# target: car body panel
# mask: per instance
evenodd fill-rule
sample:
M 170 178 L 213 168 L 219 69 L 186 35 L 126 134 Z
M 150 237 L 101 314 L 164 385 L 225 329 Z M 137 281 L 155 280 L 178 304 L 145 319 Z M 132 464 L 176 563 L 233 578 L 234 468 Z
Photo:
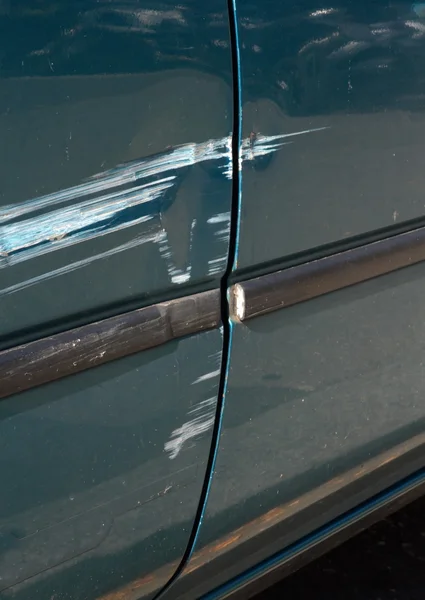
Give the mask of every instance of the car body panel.
M 233 325 L 231 365 L 229 370 L 221 434 L 214 474 L 200 532 L 192 558 L 169 597 L 200 597 L 218 586 L 321 527 L 422 466 L 425 414 L 422 399 L 424 394 L 422 300 L 424 265 L 420 264 L 395 273 L 260 317 Z M 416 447 L 414 461 L 408 454 Z M 395 465 L 398 459 L 405 461 L 404 465 Z
M 424 22 L 419 3 L 401 2 L 351 2 L 340 0 L 329 5 L 309 0 L 294 2 L 238 0 L 236 6 L 239 29 L 242 93 L 242 120 L 243 136 L 283 136 L 276 142 L 284 144 L 274 152 L 265 168 L 245 168 L 242 175 L 242 201 L 237 267 L 247 276 L 253 268 L 273 270 L 275 265 L 299 253 L 308 254 L 321 247 L 339 243 L 354 243 L 355 237 L 423 216 L 422 190 L 425 182 L 421 159 L 425 123 L 423 117 L 425 39 L 422 32 Z
M 130 582 L 140 598 L 149 598 L 171 577 L 183 555 L 190 536 L 204 479 L 211 440 L 218 391 L 223 331 L 216 329 L 179 340 L 4 399 L 0 403 L 0 475 L 2 482 L 0 493 L 1 516 L 0 527 L 0 597 L 36 600 L 54 597 L 78 599 L 116 598 Z M 165 568 L 153 587 L 148 575 L 161 567 Z
M 227 263 L 231 193 L 231 159 L 229 141 L 232 129 L 231 57 L 225 0 L 213 0 L 202 9 L 192 10 L 193 1 L 183 2 L 177 10 L 172 2 L 47 2 L 11 4 L 0 17 L 2 33 L 1 53 L 0 130 L 2 140 L 0 230 L 0 343 L 6 347 L 150 303 L 218 285 Z M 207 24 L 208 10 L 216 13 L 214 26 Z M 217 36 L 223 43 L 214 45 Z
M 261 162 L 251 164 L 240 161 L 241 182 L 237 246 L 229 290 L 231 335 L 221 432 L 213 475 L 199 533 L 193 551 L 178 580 L 163 595 L 164 600 L 224 597 L 284 557 L 312 546 L 331 522 L 340 529 L 362 502 L 364 514 L 372 509 L 372 498 L 423 467 L 424 440 L 422 295 L 424 266 L 416 261 L 414 247 L 407 249 L 403 262 L 393 261 L 395 246 L 379 259 L 374 255 L 373 242 L 415 229 L 421 225 L 423 177 L 419 164 L 423 145 L 421 104 L 423 80 L 413 59 L 423 60 L 425 56 L 418 5 L 341 2 L 329 9 L 310 2 L 257 2 L 237 0 L 233 4 L 239 47 L 241 134 L 240 156 L 273 139 Z M 335 256 L 336 267 L 327 274 L 336 281 L 330 288 L 314 275 L 318 258 Z M 353 257 L 341 249 L 365 249 L 363 265 L 349 283 Z M 374 260 L 385 263 L 382 278 L 374 274 Z M 249 301 L 258 313 L 244 317 Z M 272 278 L 282 268 L 282 278 Z M 308 51 L 307 66 L 302 55 Z
M 312 2 L 233 0 L 166 2 L 48 4 L 46 0 L 22 11 L 4 3 L 7 50 L 2 52 L 4 149 L 5 194 L 0 214 L 1 286 L 0 371 L 12 376 L 14 388 L 0 404 L 3 418 L 4 487 L 3 562 L 9 582 L 0 595 L 24 600 L 58 594 L 62 597 L 113 600 L 220 598 L 304 549 L 421 484 L 424 448 L 422 292 L 425 260 L 422 189 L 423 105 L 424 3 L 350 3 L 345 0 L 330 8 Z M 51 380 L 21 370 L 38 347 L 47 373 L 48 341 L 66 357 L 54 356 Z M 218 316 L 205 333 L 194 296 L 212 290 Z M 176 298 L 190 300 L 183 312 L 167 310 Z M 148 321 L 139 321 L 141 307 L 148 308 Z M 24 555 L 30 558 L 23 571 L 16 570 Z M 144 344 L 147 331 L 154 347 Z M 72 345 L 81 343 L 81 358 Z M 32 453 L 40 457 L 34 469 Z
M 170 0 L 82 1 L 0 2 L 0 130 L 1 134 L 0 261 L 0 480 L 0 597 L 25 599 L 70 598 L 114 600 L 127 593 L 151 599 L 176 571 L 190 541 L 208 468 L 220 382 L 223 345 L 219 286 L 228 261 L 232 191 L 232 159 L 233 97 L 227 5 L 225 0 L 210 0 L 205 6 L 186 0 L 177 7 Z M 149 573 L 160 568 L 162 575 L 153 582 Z

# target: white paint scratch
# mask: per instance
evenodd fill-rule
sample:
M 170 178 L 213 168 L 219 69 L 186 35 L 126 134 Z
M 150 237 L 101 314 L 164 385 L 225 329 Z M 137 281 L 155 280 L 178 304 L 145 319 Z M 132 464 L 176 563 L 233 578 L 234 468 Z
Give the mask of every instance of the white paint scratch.
M 220 375 L 220 369 L 218 369 L 205 374 L 199 377 L 194 381 L 193 381 L 191 385 L 194 385 L 207 380 L 217 377 Z
M 211 407 L 215 407 L 216 401 L 216 397 L 212 397 L 202 401 L 199 404 L 189 411 L 189 414 L 195 414 L 205 409 L 206 408 L 210 409 Z
M 169 441 L 165 443 L 164 450 L 169 453 L 169 459 L 174 460 L 180 452 L 186 442 L 201 435 L 209 430 L 213 426 L 215 418 L 216 397 L 211 397 L 201 401 L 189 411 L 188 415 L 197 415 L 177 429 L 173 430 Z
M 145 222 L 159 215 L 161 210 L 158 201 L 177 183 L 176 171 L 207 161 L 219 161 L 218 167 L 227 179 L 232 177 L 232 135 L 199 143 L 184 144 L 156 155 L 111 169 L 94 176 L 77 186 L 0 208 L 0 268 L 9 267 L 26 260 Z M 259 133 L 243 140 L 239 152 L 240 163 L 273 153 L 287 143 L 285 139 L 327 129 L 323 127 L 290 133 L 268 136 Z M 168 272 L 172 283 L 181 284 L 190 280 L 192 268 L 191 261 L 184 270 L 176 267 L 165 229 L 157 240 L 161 254 L 168 263 Z M 218 240 L 228 240 L 230 228 L 230 213 L 218 213 L 207 220 L 208 225 L 218 227 L 214 234 Z M 100 254 L 86 260 L 76 262 L 41 276 L 48 278 L 79 268 L 106 255 Z M 219 260 L 225 264 L 226 256 L 209 263 L 210 274 L 220 272 Z M 190 230 L 189 255 L 192 251 L 193 233 L 197 221 L 193 219 Z M 22 217 L 40 211 L 46 212 L 15 222 Z M 143 182 L 146 178 L 163 177 L 153 181 Z M 125 247 L 121 246 L 110 253 L 120 252 Z M 137 183 L 135 187 L 113 190 Z M 55 208 L 66 202 L 71 204 L 61 208 Z M 37 278 L 28 281 L 35 282 Z
M 195 438 L 209 430 L 213 426 L 214 420 L 214 414 L 211 416 L 201 416 L 194 418 L 172 432 L 171 439 L 165 444 L 164 448 L 169 454 L 169 458 L 172 460 L 177 457 L 185 443 L 189 440 Z
M 212 224 L 222 223 L 225 222 L 229 222 L 230 218 L 230 212 L 227 212 L 223 213 L 219 213 L 215 216 L 211 217 L 207 220 L 207 223 Z
M 178 284 L 184 283 L 190 280 L 192 266 L 190 262 L 185 269 L 181 269 L 175 266 L 173 259 L 173 255 L 166 231 L 164 229 L 162 238 L 159 242 L 159 249 L 160 253 L 166 261 L 168 266 L 168 273 L 172 282 Z M 189 256 L 191 252 L 193 241 L 193 233 L 196 226 L 196 219 L 193 219 L 190 230 L 189 249 Z
M 111 257 L 122 252 L 139 246 L 148 242 L 159 242 L 162 238 L 164 234 L 161 230 L 160 232 L 137 237 L 124 244 L 118 246 L 104 252 L 96 254 L 87 258 L 67 264 L 59 268 L 25 280 L 16 284 L 0 290 L 0 297 L 12 294 L 42 282 L 48 280 L 58 277 L 85 267 L 96 261 Z
M 0 268 L 18 263 L 29 259 L 109 233 L 118 231 L 131 226 L 145 222 L 155 215 L 134 216 L 133 212 L 125 213 L 130 209 L 152 201 L 160 197 L 166 189 L 170 188 L 173 184 L 174 177 L 169 177 L 162 180 L 137 187 L 128 191 L 111 193 L 79 204 L 18 222 L 5 225 L 0 228 L 0 259 Z

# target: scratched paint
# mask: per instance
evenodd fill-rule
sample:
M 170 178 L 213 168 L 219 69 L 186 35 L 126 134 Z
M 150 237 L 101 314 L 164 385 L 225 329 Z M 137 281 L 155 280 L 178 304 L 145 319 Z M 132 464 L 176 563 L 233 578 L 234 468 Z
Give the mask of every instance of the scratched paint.
M 168 266 L 168 272 L 172 283 L 181 284 L 187 282 L 190 278 L 192 267 L 190 262 L 185 269 L 178 268 L 175 264 L 173 258 L 173 253 L 166 232 L 164 228 L 162 237 L 159 241 L 159 249 L 160 253 L 166 261 Z M 193 234 L 196 224 L 196 219 L 194 219 L 191 224 L 189 246 L 189 253 L 191 253 L 193 242 Z
M 191 385 L 194 385 L 201 382 L 218 377 L 220 373 L 220 369 L 218 369 L 207 373 L 197 378 Z
M 164 232 L 162 231 L 156 233 L 138 236 L 128 242 L 112 248 L 104 252 L 99 253 L 82 260 L 72 262 L 57 269 L 55 269 L 5 288 L 0 289 L 0 297 L 10 295 L 42 282 L 47 281 L 88 266 L 97 261 L 108 258 L 120 253 L 137 247 L 148 242 L 155 242 L 159 243 L 164 237 Z
M 159 198 L 163 192 L 171 187 L 174 177 L 169 177 L 158 182 L 146 184 L 126 192 L 108 194 L 99 198 L 19 222 L 8 224 L 0 228 L 0 255 L 3 259 L 0 263 L 0 268 L 11 265 L 78 243 L 90 240 L 100 235 L 104 232 L 111 233 L 150 220 L 155 215 L 149 214 L 141 214 L 130 210 L 146 203 L 150 203 Z
M 228 240 L 230 235 L 230 212 L 223 213 L 219 213 L 209 218 L 207 221 L 208 227 L 212 230 L 214 237 L 218 243 L 224 242 Z M 221 273 L 225 269 L 227 262 L 227 254 L 219 255 L 213 258 L 208 261 L 208 274 L 210 276 Z
M 194 380 L 191 385 L 199 386 L 201 395 L 205 393 L 205 399 L 200 400 L 197 404 L 190 409 L 187 414 L 188 420 L 180 426 L 173 430 L 169 439 L 164 445 L 164 451 L 168 453 L 170 460 L 174 460 L 188 442 L 199 438 L 211 429 L 214 423 L 215 418 L 219 378 L 221 371 L 221 351 L 208 356 L 211 366 L 211 370 L 201 375 Z M 220 331 L 221 336 L 223 337 L 223 329 L 221 326 Z
M 94 176 L 79 185 L 54 193 L 28 200 L 16 205 L 8 205 L 0 209 L 0 268 L 5 268 L 30 259 L 149 221 L 159 216 L 164 209 L 162 201 L 178 181 L 178 171 L 203 162 L 218 161 L 218 170 L 229 180 L 232 176 L 232 136 L 200 142 L 185 144 L 144 159 L 121 165 Z M 244 139 L 241 146 L 241 161 L 251 161 L 274 152 L 291 142 L 288 138 L 323 130 L 327 128 L 316 128 L 292 133 L 267 136 L 260 134 Z M 196 219 L 191 222 L 189 237 L 189 260 L 185 268 L 178 268 L 174 263 L 172 251 L 165 228 L 150 240 L 158 244 L 160 253 L 166 262 L 170 281 L 175 284 L 181 284 L 190 280 L 192 270 L 191 257 Z M 0 294 L 12 293 L 46 278 L 51 278 L 85 266 L 90 262 L 107 255 L 100 254 L 85 260 L 76 262 L 4 290 L 0 290 Z M 230 212 L 215 214 L 206 220 L 218 242 L 228 240 L 230 232 Z M 221 273 L 226 264 L 227 255 L 223 254 L 208 260 L 208 275 Z M 110 253 L 121 252 L 125 247 L 119 246 Z M 63 207 L 59 205 L 72 202 Z
M 176 458 L 187 441 L 198 437 L 209 430 L 213 425 L 215 412 L 213 408 L 209 408 L 205 413 L 196 417 L 185 423 L 180 427 L 176 429 L 172 432 L 171 438 L 165 445 L 165 449 L 169 454 L 169 458 L 172 460 Z M 208 406 L 215 405 L 216 398 L 211 398 Z

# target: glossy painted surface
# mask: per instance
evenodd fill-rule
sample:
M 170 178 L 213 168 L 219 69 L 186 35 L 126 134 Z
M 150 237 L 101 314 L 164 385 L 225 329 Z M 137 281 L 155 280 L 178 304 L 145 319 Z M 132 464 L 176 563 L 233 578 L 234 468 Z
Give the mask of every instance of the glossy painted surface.
M 283 141 L 291 144 L 281 146 L 261 167 L 243 168 L 240 241 L 237 266 L 247 272 L 266 263 L 269 270 L 290 255 L 331 243 L 422 216 L 424 211 L 423 192 L 425 181 L 423 162 L 425 87 L 425 3 L 402 2 L 354 2 L 344 0 L 328 3 L 313 1 L 237 0 L 241 61 L 243 134 L 288 135 Z
M 422 264 L 234 326 L 231 361 L 217 462 L 200 534 L 194 552 L 180 583 L 165 597 L 194 598 L 247 569 L 320 527 L 374 493 L 372 488 L 381 478 L 371 470 L 388 467 L 390 475 L 393 460 L 407 452 L 411 440 L 425 433 L 424 380 L 424 320 L 423 289 L 425 268 Z M 347 491 L 356 479 L 361 483 L 355 494 Z M 268 530 L 268 545 L 258 543 Z M 422 467 L 422 450 L 415 468 Z M 326 499 L 338 492 L 331 503 Z
M 423 464 L 407 460 L 409 444 L 422 439 L 425 431 L 423 343 L 423 287 L 425 272 L 423 263 L 244 323 L 233 323 L 221 435 L 214 472 L 199 535 L 181 578 L 163 595 L 164 600 L 198 598 L 301 539 Z M 240 56 L 242 131 L 241 155 L 268 139 L 274 144 L 258 163 L 241 163 L 241 200 L 238 243 L 232 281 L 280 268 L 290 256 L 295 264 L 307 261 L 319 247 L 327 254 L 337 251 L 337 243 L 359 244 L 359 237 L 424 216 L 423 177 L 424 124 L 425 4 L 340 1 L 332 6 L 312 2 L 235 0 Z
M 6 347 L 134 307 L 218 286 L 229 258 L 231 191 L 240 172 L 242 187 L 234 269 L 228 282 L 283 266 L 290 255 L 301 263 L 324 244 L 331 253 L 342 240 L 354 246 L 369 232 L 423 216 L 423 195 L 425 4 L 339 2 L 331 7 L 311 2 L 234 0 L 239 36 L 242 127 L 238 162 L 232 161 L 233 124 L 231 54 L 227 7 L 223 0 L 171 2 L 156 1 L 51 3 L 44 0 L 26 5 L 0 4 L 0 77 L 0 130 L 2 137 L 0 231 L 0 345 Z M 122 600 L 150 598 L 178 574 L 161 596 L 166 600 L 198 598 L 289 545 L 396 481 L 395 463 L 414 453 L 415 461 L 403 470 L 416 468 L 425 433 L 423 297 L 424 263 L 241 324 L 183 339 L 0 402 L 0 477 L 7 484 L 0 489 L 0 597 L 24 600 L 51 598 Z M 224 407 L 217 452 L 209 463 L 220 378 L 227 374 Z M 227 371 L 222 370 L 222 349 L 229 352 Z M 206 490 L 206 504 L 197 510 Z
M 130 583 L 138 598 L 148 598 L 171 576 L 187 545 L 199 499 L 211 438 L 218 387 L 223 333 L 217 330 L 204 333 L 111 363 L 1 401 L 0 408 L 0 598 L 27 600 L 54 598 L 81 600 L 122 598 L 119 591 Z M 162 575 L 152 584 L 147 574 L 165 565 Z
M 0 349 L 9 348 L 61 332 L 140 307 L 217 287 L 227 264 L 232 183 L 231 135 L 233 124 L 231 57 L 226 0 L 210 0 L 205 4 L 184 0 L 177 5 L 170 0 L 49 0 L 0 2 Z M 211 445 L 223 346 L 223 330 L 216 329 L 103 365 L 60 380 L 0 401 L 0 598 L 28 600 L 116 600 L 125 597 L 150 598 L 170 579 L 185 553 L 195 521 Z M 119 328 L 111 328 L 110 343 L 119 342 Z M 159 569 L 162 574 L 153 580 L 149 573 Z M 173 329 L 173 319 L 165 319 L 167 328 Z
M 1 138 L 0 177 L 0 345 L 4 347 L 134 307 L 217 284 L 227 262 L 231 192 L 231 158 L 228 140 L 232 130 L 232 83 L 226 0 L 212 0 L 201 7 L 191 0 L 176 4 L 170 0 L 91 1 L 42 0 L 0 4 L 0 134 Z

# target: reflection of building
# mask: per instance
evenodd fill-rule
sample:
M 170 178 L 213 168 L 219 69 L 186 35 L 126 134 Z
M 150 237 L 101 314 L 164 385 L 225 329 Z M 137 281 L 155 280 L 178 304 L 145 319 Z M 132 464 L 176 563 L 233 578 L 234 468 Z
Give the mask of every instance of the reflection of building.
M 254 95 L 259 95 L 272 79 L 276 83 L 273 92 L 289 112 L 304 114 L 327 112 L 348 108 L 353 111 L 380 106 L 390 106 L 403 95 L 414 95 L 418 88 L 425 63 L 425 3 L 388 5 L 376 3 L 353 3 L 348 6 L 343 2 L 318 10 L 314 2 L 305 2 L 294 11 L 289 5 L 268 2 L 262 18 L 254 7 L 244 7 L 244 16 L 241 22 L 245 47 L 244 56 L 250 55 L 249 62 L 252 67 L 246 79 L 246 94 L 252 89 Z M 281 39 L 286 39 L 282 52 Z

